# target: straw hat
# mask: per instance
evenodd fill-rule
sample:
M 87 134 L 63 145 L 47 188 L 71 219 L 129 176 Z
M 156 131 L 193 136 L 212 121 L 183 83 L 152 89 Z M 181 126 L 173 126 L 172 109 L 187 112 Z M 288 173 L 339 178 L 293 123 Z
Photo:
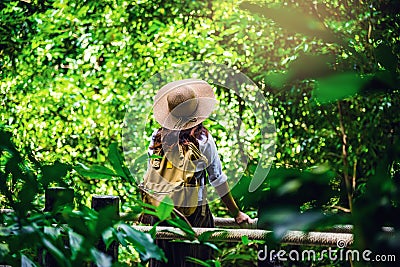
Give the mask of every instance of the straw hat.
M 153 112 L 155 118 L 158 123 L 165 128 L 172 130 L 183 130 L 194 127 L 204 121 L 213 111 L 216 100 L 211 86 L 206 81 L 195 79 L 185 79 L 168 83 L 159 90 L 154 99 Z

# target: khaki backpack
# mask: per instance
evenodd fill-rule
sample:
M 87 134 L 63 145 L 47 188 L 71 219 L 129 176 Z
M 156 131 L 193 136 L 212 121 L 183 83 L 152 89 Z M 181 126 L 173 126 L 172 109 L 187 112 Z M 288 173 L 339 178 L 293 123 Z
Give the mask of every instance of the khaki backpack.
M 169 196 L 173 200 L 175 208 L 185 216 L 191 215 L 196 209 L 198 205 L 198 197 L 200 186 L 200 180 L 205 178 L 205 171 L 203 170 L 200 177 L 196 179 L 196 168 L 197 164 L 206 164 L 202 166 L 207 166 L 207 159 L 192 142 L 185 146 L 179 144 L 167 150 L 166 148 L 155 151 L 151 157 L 148 169 L 144 177 L 144 181 L 141 185 L 143 201 L 156 206 L 163 200 L 165 196 Z

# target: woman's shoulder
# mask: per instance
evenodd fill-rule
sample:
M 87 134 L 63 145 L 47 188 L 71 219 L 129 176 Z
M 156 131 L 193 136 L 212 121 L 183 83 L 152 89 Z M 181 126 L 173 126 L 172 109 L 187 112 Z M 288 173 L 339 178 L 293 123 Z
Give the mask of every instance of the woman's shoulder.
M 216 145 L 213 137 L 210 133 L 206 132 L 208 133 L 204 133 L 200 138 L 198 138 L 200 148 L 202 148 L 201 150 L 203 151 L 208 150 L 212 153 L 214 153 L 214 150 L 216 150 Z
M 208 131 L 203 133 L 197 138 L 199 142 L 206 143 L 207 143 L 209 139 L 213 139 L 212 138 L 211 134 Z
M 160 130 L 161 129 L 156 129 L 152 132 L 151 137 L 153 140 L 156 135 Z

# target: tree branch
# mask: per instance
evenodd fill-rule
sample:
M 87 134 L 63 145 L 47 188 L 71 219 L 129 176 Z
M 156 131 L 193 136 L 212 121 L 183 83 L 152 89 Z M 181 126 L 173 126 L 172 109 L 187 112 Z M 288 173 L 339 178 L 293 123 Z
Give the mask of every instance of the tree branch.
M 349 169 L 348 155 L 347 134 L 346 136 L 343 120 L 343 114 L 342 110 L 341 101 L 337 101 L 339 115 L 340 129 L 342 137 L 342 152 L 343 168 L 343 172 L 346 188 L 348 200 L 349 207 L 351 212 L 353 211 L 352 198 L 352 188 L 351 179 L 349 175 L 348 169 Z

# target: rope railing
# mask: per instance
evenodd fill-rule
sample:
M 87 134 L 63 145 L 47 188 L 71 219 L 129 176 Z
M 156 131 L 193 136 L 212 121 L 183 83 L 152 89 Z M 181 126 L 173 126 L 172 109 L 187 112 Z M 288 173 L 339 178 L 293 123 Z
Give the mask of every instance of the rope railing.
M 252 223 L 247 223 L 241 226 L 240 226 L 235 222 L 234 218 L 217 217 L 213 217 L 214 221 L 214 225 L 217 227 L 230 228 L 240 228 L 253 229 L 257 229 L 258 218 L 255 218 Z M 120 213 L 121 217 L 124 218 L 124 217 L 129 218 L 124 221 L 131 221 L 135 223 L 137 223 L 139 218 L 134 216 L 129 216 L 129 213 Z
M 246 229 L 257 229 L 258 218 L 253 219 L 253 223 L 247 223 L 241 226 L 237 224 L 233 218 L 217 217 L 213 217 L 215 227 L 219 227 L 227 229 L 235 229 L 239 228 Z M 322 232 L 341 233 L 353 233 L 353 225 L 336 225 L 326 229 L 318 230 Z M 129 219 L 124 219 L 124 221 L 130 221 L 134 223 L 138 222 L 138 217 L 132 216 L 128 213 L 119 213 L 122 218 L 126 217 Z M 11 209 L 0 209 L 0 214 L 9 214 L 15 212 Z M 382 227 L 382 232 L 390 232 L 394 231 L 392 227 Z
M 334 246 L 348 247 L 353 244 L 353 225 L 339 225 L 322 231 L 288 231 L 279 240 L 281 244 L 298 245 L 321 246 Z M 195 235 L 198 236 L 205 232 L 213 231 L 209 239 L 213 241 L 236 242 L 241 242 L 242 238 L 246 237 L 250 240 L 267 240 L 267 238 L 274 234 L 272 231 L 257 229 L 258 220 L 256 218 L 253 223 L 238 225 L 233 218 L 228 218 L 214 217 L 214 223 L 216 228 L 193 228 Z M 149 232 L 154 226 L 137 225 L 137 218 L 128 213 L 119 213 L 119 197 L 113 196 L 92 196 L 92 209 L 99 210 L 107 206 L 112 206 L 115 210 L 115 216 L 120 217 L 126 221 L 132 221 L 134 229 L 143 232 Z M 63 205 L 72 205 L 73 201 L 73 190 L 66 188 L 50 188 L 46 190 L 45 201 L 45 211 L 49 211 Z M 182 230 L 178 228 L 166 226 L 156 226 L 156 238 L 161 239 L 183 239 L 188 238 Z M 105 244 L 99 239 L 98 249 L 108 254 L 115 259 L 118 257 L 118 244 L 115 242 L 106 249 Z M 44 262 L 44 266 L 52 266 L 54 259 L 47 253 Z M 393 232 L 393 228 L 389 227 L 383 227 L 382 232 Z M 1 209 L 0 213 L 12 213 L 14 210 L 6 209 Z
M 249 240 L 266 240 L 267 236 L 272 234 L 272 231 L 257 229 L 257 224 L 258 218 L 254 219 L 254 222 L 239 226 L 232 218 L 214 217 L 214 223 L 216 228 L 192 228 L 197 236 L 204 232 L 209 231 L 220 231 L 212 234 L 209 240 L 217 241 L 240 242 L 245 235 Z M 352 235 L 353 225 L 338 225 L 325 230 L 308 232 L 302 231 L 289 231 L 281 238 L 281 243 L 295 245 L 331 246 L 336 245 L 339 240 L 349 245 L 353 243 Z M 181 239 L 186 238 L 184 234 L 179 228 L 158 226 L 157 229 L 156 238 L 161 239 Z M 143 232 L 149 232 L 152 226 L 135 225 L 134 228 Z M 391 232 L 393 229 L 389 227 L 382 228 L 383 232 Z M 13 211 L 8 209 L 0 211 L 4 213 L 10 213 Z M 122 217 L 127 216 L 127 214 L 120 213 Z M 137 223 L 137 219 L 131 221 Z
M 337 246 L 338 243 L 345 244 L 345 246 L 350 246 L 353 242 L 353 235 L 349 233 L 314 232 L 294 231 L 289 231 L 285 234 L 284 234 L 280 241 L 282 244 L 299 245 L 326 246 Z M 249 240 L 265 240 L 272 234 L 272 231 L 257 229 L 234 229 L 212 228 L 195 228 L 193 230 L 196 236 L 198 236 L 205 232 L 212 231 L 216 231 L 209 238 L 210 241 L 240 242 L 245 235 Z M 156 226 L 156 238 L 169 240 L 174 239 L 186 239 L 187 237 L 183 231 L 178 228 L 165 226 Z M 135 225 L 134 228 L 139 231 L 144 232 L 148 232 L 154 227 L 150 226 L 143 226 Z

